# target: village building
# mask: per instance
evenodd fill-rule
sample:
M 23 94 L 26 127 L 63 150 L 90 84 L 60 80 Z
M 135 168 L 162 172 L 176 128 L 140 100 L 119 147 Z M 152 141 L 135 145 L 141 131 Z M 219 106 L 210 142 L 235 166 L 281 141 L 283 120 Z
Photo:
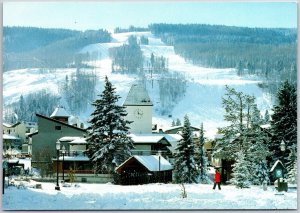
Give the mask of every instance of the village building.
M 21 140 L 20 138 L 13 135 L 7 134 L 3 134 L 3 157 L 8 158 L 17 157 L 21 155 L 21 151 L 20 150 L 22 146 Z
M 35 166 L 40 163 L 46 162 L 51 162 L 52 157 L 56 156 L 55 144 L 58 139 L 67 136 L 75 136 L 82 137 L 86 134 L 86 130 L 80 127 L 75 126 L 68 123 L 68 120 L 70 116 L 63 107 L 59 106 L 55 110 L 50 117 L 48 117 L 38 114 L 36 114 L 38 121 L 38 132 L 34 133 L 30 135 L 32 142 L 32 165 Z
M 18 122 L 14 124 L 11 124 L 3 123 L 3 149 L 4 153 L 8 156 L 16 157 L 27 156 L 28 152 L 28 139 L 27 135 L 37 130 L 37 124 L 34 122 L 25 122 L 21 121 L 23 122 Z M 25 149 L 26 146 L 26 151 Z
M 132 133 L 140 134 L 144 133 L 148 133 L 151 134 L 152 132 L 152 113 L 153 103 L 152 103 L 148 94 L 146 90 L 142 84 L 133 84 L 123 104 L 123 106 L 127 108 L 126 109 L 127 113 L 126 120 L 133 121 L 135 121 L 129 125 L 131 134 Z
M 127 185 L 143 184 L 159 182 L 164 183 L 172 182 L 172 171 L 173 167 L 168 160 L 163 157 L 159 155 L 151 155 L 147 156 L 143 155 L 134 155 L 127 160 L 115 169 L 118 175 L 115 177 L 116 184 Z
M 27 134 L 35 132 L 37 129 L 37 123 L 35 122 L 18 122 L 14 124 L 11 124 L 3 123 L 3 134 L 12 135 L 17 137 L 20 138 L 22 144 L 23 143 L 27 141 Z

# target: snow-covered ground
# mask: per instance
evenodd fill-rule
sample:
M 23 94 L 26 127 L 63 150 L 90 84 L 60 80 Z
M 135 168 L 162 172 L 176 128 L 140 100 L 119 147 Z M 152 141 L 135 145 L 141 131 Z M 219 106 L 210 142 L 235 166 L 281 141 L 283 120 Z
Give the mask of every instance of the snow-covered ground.
M 213 190 L 212 185 L 196 184 L 186 184 L 187 198 L 181 198 L 181 186 L 177 184 L 152 184 L 132 186 L 123 186 L 110 184 L 87 184 L 81 183 L 68 187 L 61 187 L 61 191 L 55 191 L 55 183 L 42 183 L 42 189 L 30 188 L 37 183 L 32 182 L 23 182 L 26 188 L 9 187 L 5 189 L 5 193 L 2 198 L 2 208 L 5 210 L 133 210 L 137 209 L 142 210 L 151 209 L 149 210 L 174 209 L 197 209 L 201 210 L 222 209 L 282 209 L 297 209 L 297 191 L 292 189 L 287 192 L 279 193 L 271 186 L 265 191 L 260 187 L 257 186 L 246 189 L 238 189 L 231 185 L 222 186 L 221 190 Z
M 85 47 L 81 50 L 82 54 L 88 52 L 94 55 L 98 55 L 98 59 L 86 63 L 95 65 L 95 70 L 100 80 L 96 89 L 98 94 L 102 91 L 104 75 L 108 75 L 109 79 L 117 89 L 117 93 L 121 96 L 120 105 L 124 101 L 131 85 L 139 78 L 135 75 L 124 75 L 111 73 L 111 65 L 112 61 L 108 55 L 109 48 L 119 46 L 127 42 L 129 35 L 134 35 L 138 37 L 143 35 L 149 38 L 149 45 L 141 45 L 145 59 L 149 59 L 152 52 L 157 56 L 163 56 L 168 59 L 169 69 L 172 72 L 178 72 L 184 75 L 187 81 L 187 90 L 185 96 L 177 103 L 172 112 L 172 117 L 159 115 L 159 88 L 154 78 L 154 87 L 148 85 L 147 87 L 150 97 L 154 105 L 153 116 L 153 123 L 157 123 L 159 128 L 163 128 L 171 125 L 172 121 L 178 118 L 182 120 L 185 114 L 188 114 L 192 125 L 199 127 L 203 121 L 205 132 L 205 136 L 211 138 L 215 135 L 217 128 L 225 124 L 223 120 L 222 96 L 225 94 L 225 85 L 228 85 L 248 94 L 256 97 L 257 103 L 260 110 L 264 110 L 272 108 L 272 101 L 271 97 L 260 89 L 257 84 L 260 80 L 253 77 L 238 77 L 234 69 L 219 69 L 199 67 L 187 62 L 180 56 L 175 54 L 173 46 L 168 46 L 149 32 L 132 32 L 126 33 L 112 34 L 113 39 L 112 43 L 95 44 L 91 44 Z M 59 94 L 59 85 L 63 83 L 66 75 L 76 71 L 73 69 L 57 69 L 45 72 L 39 69 L 12 70 L 3 74 L 3 99 L 5 104 L 11 103 L 17 101 L 21 94 L 25 95 L 42 89 L 46 89 L 54 93 Z M 81 121 L 86 121 L 92 110 L 91 106 L 88 110 L 80 115 Z

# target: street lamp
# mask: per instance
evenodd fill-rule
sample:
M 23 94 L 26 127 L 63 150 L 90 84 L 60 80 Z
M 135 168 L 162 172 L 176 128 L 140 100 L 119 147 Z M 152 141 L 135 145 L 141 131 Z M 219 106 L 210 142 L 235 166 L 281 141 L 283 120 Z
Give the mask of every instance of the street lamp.
M 63 159 L 62 163 L 63 177 L 63 182 L 64 180 L 64 156 L 66 152 L 65 146 L 63 144 L 61 151 L 62 151 Z
M 160 170 L 160 166 L 161 154 L 161 150 L 158 150 L 159 164 L 159 172 Z
M 58 139 L 56 143 L 57 157 L 57 163 L 56 161 L 57 167 L 57 179 L 56 183 L 55 190 L 60 190 L 60 189 L 58 181 L 58 168 L 59 154 L 60 146 L 60 142 Z
M 282 177 L 284 177 L 285 164 L 284 160 L 285 162 L 284 158 L 284 154 L 286 153 L 284 153 L 286 149 L 286 145 L 283 139 L 280 144 L 280 149 L 283 153 L 282 156 L 282 163 L 284 167 L 283 169 L 283 173 Z

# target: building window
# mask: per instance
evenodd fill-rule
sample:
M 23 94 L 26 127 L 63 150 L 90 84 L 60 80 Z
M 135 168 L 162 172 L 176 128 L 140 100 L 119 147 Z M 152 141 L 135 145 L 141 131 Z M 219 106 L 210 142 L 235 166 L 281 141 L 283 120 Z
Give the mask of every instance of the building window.
M 55 126 L 55 130 L 61 130 L 61 126 Z

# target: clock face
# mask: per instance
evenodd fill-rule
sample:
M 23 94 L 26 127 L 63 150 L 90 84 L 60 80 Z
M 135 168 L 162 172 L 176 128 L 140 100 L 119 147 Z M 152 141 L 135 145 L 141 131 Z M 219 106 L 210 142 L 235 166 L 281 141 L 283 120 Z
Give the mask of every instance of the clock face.
M 134 112 L 135 117 L 139 119 L 141 119 L 143 115 L 143 111 L 142 110 L 138 108 L 138 110 L 137 108 Z

